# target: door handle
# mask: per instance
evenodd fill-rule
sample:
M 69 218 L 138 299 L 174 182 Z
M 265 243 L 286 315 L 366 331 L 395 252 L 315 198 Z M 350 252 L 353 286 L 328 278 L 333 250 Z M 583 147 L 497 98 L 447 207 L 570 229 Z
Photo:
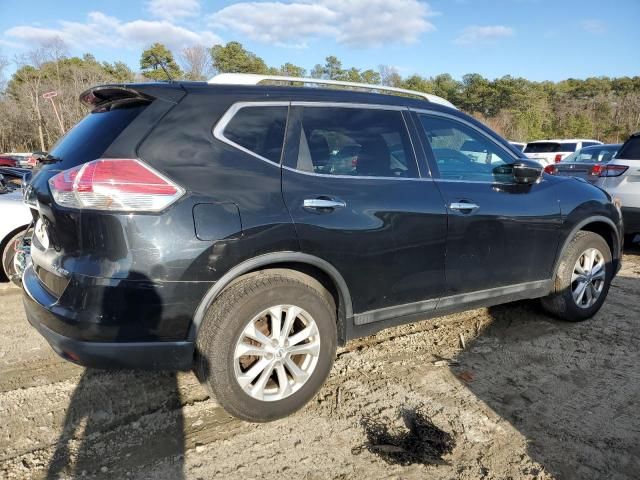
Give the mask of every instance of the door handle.
M 452 210 L 460 211 L 464 212 L 465 211 L 473 211 L 479 209 L 479 206 L 475 204 L 466 202 L 455 202 L 450 204 L 449 208 Z
M 305 199 L 303 203 L 304 208 L 319 209 L 333 209 L 347 206 L 345 202 L 340 200 L 319 198 L 315 198 L 313 199 Z

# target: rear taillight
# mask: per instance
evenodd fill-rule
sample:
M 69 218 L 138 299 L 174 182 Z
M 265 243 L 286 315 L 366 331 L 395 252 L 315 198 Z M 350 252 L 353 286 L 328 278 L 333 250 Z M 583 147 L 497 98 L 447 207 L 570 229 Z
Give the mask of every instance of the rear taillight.
M 98 159 L 62 172 L 49 179 L 49 184 L 54 200 L 58 205 L 72 208 L 114 211 L 161 211 L 183 195 L 184 190 L 142 162 L 136 159 Z
M 562 154 L 557 154 L 554 159 L 555 163 L 560 163 L 562 160 Z
M 558 172 L 558 168 L 553 164 L 551 164 L 544 167 L 544 171 L 549 174 L 554 175 Z
M 621 175 L 627 171 L 629 167 L 622 165 L 604 165 L 598 175 L 601 177 L 617 177 Z
M 604 168 L 604 166 L 600 164 L 595 164 L 591 169 L 589 173 L 589 175 L 594 176 L 600 176 L 600 175 Z

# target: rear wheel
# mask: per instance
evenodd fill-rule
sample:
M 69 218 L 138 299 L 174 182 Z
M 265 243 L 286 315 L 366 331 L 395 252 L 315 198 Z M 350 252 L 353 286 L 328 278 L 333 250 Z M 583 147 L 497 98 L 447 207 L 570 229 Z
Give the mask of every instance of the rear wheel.
M 327 377 L 333 363 L 336 347 L 336 309 L 333 297 L 321 284 L 311 277 L 288 270 L 265 270 L 248 276 L 234 283 L 219 296 L 209 309 L 198 332 L 195 372 L 199 379 L 230 414 L 245 420 L 259 422 L 271 421 L 289 415 L 304 406 L 318 391 Z
M 582 231 L 577 233 L 565 251 L 559 265 L 554 286 L 554 291 L 549 295 L 541 299 L 542 306 L 548 312 L 561 319 L 569 321 L 582 321 L 592 317 L 601 307 L 607 296 L 613 274 L 612 258 L 610 249 L 606 241 L 600 236 L 592 232 Z

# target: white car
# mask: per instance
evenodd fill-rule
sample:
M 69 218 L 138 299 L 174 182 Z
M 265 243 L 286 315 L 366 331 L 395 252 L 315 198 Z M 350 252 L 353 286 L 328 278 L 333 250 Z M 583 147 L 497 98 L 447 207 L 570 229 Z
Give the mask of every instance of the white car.
M 8 182 L 0 172 L 0 207 L 0 245 L 0 253 L 2 261 L 2 268 L 0 268 L 0 280 L 5 280 L 12 279 L 16 273 L 14 265 L 15 250 L 14 245 L 24 234 L 32 220 L 32 216 L 29 208 L 24 203 L 20 186 Z
M 509 143 L 520 151 L 523 151 L 527 144 L 523 142 L 511 141 L 509 141 Z
M 552 139 L 550 140 L 540 140 L 527 143 L 523 151 L 526 156 L 540 163 L 544 166 L 552 165 L 561 161 L 569 155 L 584 147 L 594 145 L 599 145 L 603 142 L 591 139 Z
M 605 190 L 615 199 L 620 202 L 623 216 L 625 232 L 629 242 L 640 233 L 640 132 L 636 132 L 628 139 L 619 150 L 614 159 L 602 167 L 596 185 Z

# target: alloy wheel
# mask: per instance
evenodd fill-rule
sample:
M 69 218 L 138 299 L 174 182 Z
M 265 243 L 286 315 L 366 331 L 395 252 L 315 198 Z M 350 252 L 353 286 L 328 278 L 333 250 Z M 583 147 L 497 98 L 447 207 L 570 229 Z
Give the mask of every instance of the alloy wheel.
M 576 263 L 572 274 L 571 285 L 573 299 L 578 307 L 586 309 L 592 307 L 598 300 L 604 288 L 606 274 L 605 263 L 603 255 L 598 249 L 590 248 L 581 254 Z
M 278 305 L 269 308 L 256 315 L 246 326 L 239 337 L 234 350 L 234 371 L 237 382 L 246 393 L 257 400 L 266 401 L 277 401 L 288 397 L 300 389 L 311 376 L 318 362 L 320 351 L 320 335 L 315 321 L 305 310 L 292 305 Z

